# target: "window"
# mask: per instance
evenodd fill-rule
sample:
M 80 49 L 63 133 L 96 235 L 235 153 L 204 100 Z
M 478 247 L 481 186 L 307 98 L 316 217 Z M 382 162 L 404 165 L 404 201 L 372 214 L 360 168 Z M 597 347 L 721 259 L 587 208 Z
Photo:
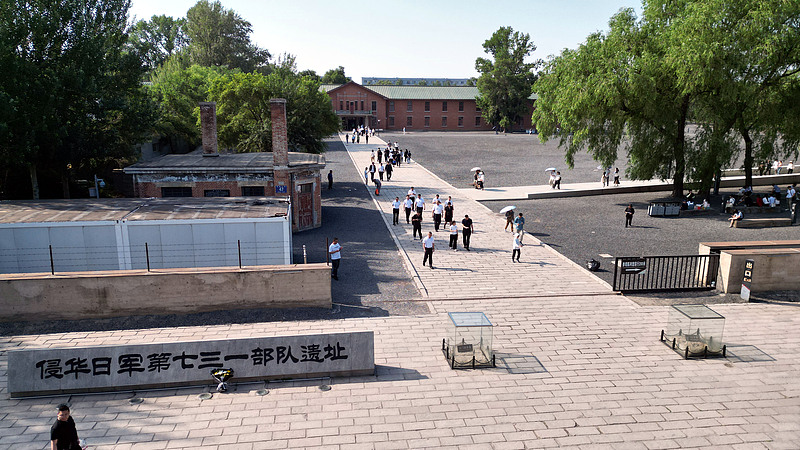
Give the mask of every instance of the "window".
M 424 119 L 424 126 L 426 127 L 430 127 L 430 116 L 425 116 Z
M 339 108 L 340 110 L 344 110 L 343 103 L 344 102 L 340 100 L 339 103 Z
M 462 127 L 464 126 L 463 121 L 464 118 L 461 116 L 459 117 L 458 118 L 458 127 Z
M 394 101 L 389 101 L 389 112 L 394 112 L 395 110 L 395 106 Z
M 412 116 L 407 116 L 406 126 L 409 127 L 413 126 L 413 120 Z
M 313 193 L 313 183 L 306 183 L 300 185 L 300 193 L 304 193 L 308 194 L 309 193 Z
M 395 125 L 395 117 L 393 116 L 389 116 L 388 120 L 389 120 L 388 126 L 390 127 L 394 127 Z
M 463 112 L 464 110 L 464 103 L 465 102 L 461 101 L 459 103 L 459 112 Z
M 407 112 L 412 112 L 413 110 L 413 103 L 410 99 L 408 102 L 407 100 Z
M 477 127 L 481 126 L 481 118 L 482 117 L 478 116 L 476 117 L 475 118 L 475 126 Z
M 441 121 L 442 125 L 440 126 L 444 127 L 447 127 L 447 117 L 445 116 L 443 116 Z
M 376 111 L 377 109 L 377 103 L 376 101 L 372 101 L 371 104 L 371 109 L 372 111 Z
M 443 101 L 442 104 L 442 110 L 443 112 L 447 112 L 448 110 L 448 106 L 446 101 Z
M 192 187 L 161 187 L 161 197 L 192 197 Z
M 204 190 L 204 197 L 230 197 L 230 190 L 226 189 L 213 189 L 209 190 Z
M 425 112 L 429 112 L 430 110 L 430 101 L 426 101 L 424 104 L 424 110 Z
M 363 99 L 360 103 L 361 108 L 360 108 L 363 112 L 364 108 L 364 102 Z
M 261 197 L 265 196 L 265 188 L 262 186 L 241 186 L 242 196 L 257 196 Z

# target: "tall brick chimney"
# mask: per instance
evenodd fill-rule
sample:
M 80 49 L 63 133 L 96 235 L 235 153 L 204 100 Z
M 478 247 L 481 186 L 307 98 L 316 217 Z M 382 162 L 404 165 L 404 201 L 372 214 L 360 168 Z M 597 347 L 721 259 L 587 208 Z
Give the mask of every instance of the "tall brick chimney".
M 219 156 L 218 150 L 217 135 L 216 110 L 216 102 L 199 102 L 201 122 L 203 156 Z
M 273 161 L 276 168 L 280 167 L 287 168 L 289 163 L 288 156 L 288 137 L 287 128 L 286 105 L 286 100 L 281 98 L 274 98 L 270 100 L 271 117 Z

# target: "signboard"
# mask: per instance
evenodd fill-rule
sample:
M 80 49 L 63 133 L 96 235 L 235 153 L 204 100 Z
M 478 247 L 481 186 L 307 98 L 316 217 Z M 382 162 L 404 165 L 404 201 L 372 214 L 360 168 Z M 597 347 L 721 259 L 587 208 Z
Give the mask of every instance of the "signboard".
M 289 191 L 287 191 L 287 186 L 283 185 L 277 185 L 276 184 L 275 189 L 276 194 L 285 194 Z
M 742 285 L 740 293 L 740 297 L 745 301 L 749 301 L 750 297 L 753 270 L 754 268 L 754 260 L 750 259 L 745 260 L 745 265 L 743 275 Z
M 620 266 L 622 274 L 638 274 L 646 270 L 647 266 L 646 258 L 641 257 L 624 257 L 620 259 Z
M 225 368 L 234 369 L 233 382 L 239 381 L 330 376 L 374 375 L 374 336 L 372 331 L 359 332 L 291 336 L 162 343 L 152 344 L 19 350 L 8 352 L 8 391 L 12 397 L 80 392 L 96 392 L 161 387 L 215 384 L 210 375 L 211 370 Z

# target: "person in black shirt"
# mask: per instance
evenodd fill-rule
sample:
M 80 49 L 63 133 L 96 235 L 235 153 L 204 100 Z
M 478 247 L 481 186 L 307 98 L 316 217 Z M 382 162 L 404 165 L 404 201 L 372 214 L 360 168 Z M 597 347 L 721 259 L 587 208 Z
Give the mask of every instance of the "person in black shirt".
M 462 233 L 463 245 L 466 250 L 470 251 L 470 241 L 471 235 L 473 231 L 473 225 L 472 218 L 471 220 L 467 214 L 462 221 Z
M 79 438 L 74 420 L 70 416 L 70 409 L 65 403 L 58 405 L 57 421 L 51 426 L 51 450 L 80 450 Z
M 423 238 L 421 230 L 421 224 L 422 216 L 420 212 L 416 212 L 411 219 L 413 231 L 413 235 L 412 240 L 416 239 L 417 234 L 418 232 L 421 240 Z
M 627 208 L 625 210 L 625 215 L 626 219 L 625 226 L 626 228 L 630 226 L 632 227 L 632 218 L 635 212 L 634 207 L 630 203 Z

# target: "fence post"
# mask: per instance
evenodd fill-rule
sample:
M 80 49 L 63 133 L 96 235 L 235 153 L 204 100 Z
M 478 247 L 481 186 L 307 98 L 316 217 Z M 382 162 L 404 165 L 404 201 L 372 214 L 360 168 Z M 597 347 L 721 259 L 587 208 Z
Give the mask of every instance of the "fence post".
M 237 240 L 238 253 L 238 257 L 239 267 L 241 270 L 242 266 L 241 245 L 241 240 Z
M 51 270 L 51 275 L 54 275 L 54 263 L 53 256 L 52 245 L 49 245 L 49 251 Z
M 326 257 L 326 264 L 329 265 L 330 265 L 330 255 L 328 250 L 329 248 L 329 244 L 327 236 L 326 239 L 325 249 Z
M 303 256 L 304 264 L 307 264 L 307 258 L 306 245 L 304 245 L 302 246 L 303 250 Z
M 149 249 L 147 241 L 145 244 L 146 256 L 147 273 L 148 272 L 150 272 L 149 250 Z

